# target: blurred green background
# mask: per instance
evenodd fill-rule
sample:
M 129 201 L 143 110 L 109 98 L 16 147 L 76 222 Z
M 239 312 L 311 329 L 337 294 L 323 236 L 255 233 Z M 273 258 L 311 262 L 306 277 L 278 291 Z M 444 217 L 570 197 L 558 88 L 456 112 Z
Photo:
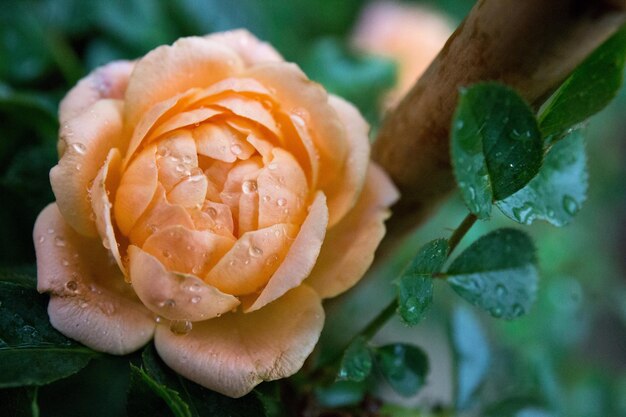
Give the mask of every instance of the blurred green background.
M 47 172 L 56 163 L 57 103 L 70 88 L 93 68 L 115 59 L 139 57 L 158 45 L 172 42 L 179 37 L 243 27 L 275 46 L 289 60 L 298 63 L 311 78 L 322 83 L 326 88 L 354 102 L 374 125 L 378 124 L 381 95 L 394 84 L 396 64 L 380 57 L 359 55 L 347 40 L 366 1 L 358 0 L 100 0 L 3 0 L 0 5 L 0 204 L 0 267 L 32 269 L 35 261 L 31 235 L 33 223 L 40 210 L 53 199 Z M 518 398 L 530 398 L 553 415 L 573 417 L 626 416 L 626 117 L 626 93 L 624 88 L 616 100 L 589 123 L 587 147 L 590 179 L 589 197 L 574 223 L 560 230 L 544 223 L 529 228 L 538 245 L 542 280 L 537 303 L 529 315 L 513 322 L 500 322 L 472 308 L 457 310 L 464 302 L 443 286 L 435 292 L 435 308 L 417 329 L 408 329 L 391 322 L 379 336 L 381 341 L 403 338 L 423 347 L 431 354 L 431 385 L 416 401 L 399 400 L 382 390 L 377 392 L 399 407 L 387 406 L 388 414 L 407 415 L 400 407 L 436 408 L 450 399 L 456 373 L 452 352 L 442 357 L 439 347 L 448 344 L 448 328 L 469 340 L 476 335 L 475 327 L 465 326 L 455 330 L 455 314 L 467 314 L 466 319 L 482 328 L 487 342 L 473 341 L 470 348 L 483 353 L 490 363 L 468 407 L 514 402 Z M 373 269 L 361 287 L 329 306 L 329 320 L 319 350 L 330 349 L 345 326 L 359 325 L 354 313 L 359 311 L 362 322 L 376 313 L 374 306 L 383 306 L 394 290 L 389 284 L 418 246 L 433 238 L 446 237 L 466 213 L 459 198 L 453 197 L 426 226 L 416 232 L 390 262 Z M 123 414 L 129 359 L 108 357 L 96 360 L 81 373 L 39 390 L 42 415 L 111 416 Z M 473 4 L 472 0 L 419 1 L 448 15 L 455 22 L 460 22 Z M 502 216 L 474 228 L 465 243 L 498 226 L 515 226 Z M 327 405 L 348 405 L 327 396 Z M 71 397 L 71 407 L 62 402 Z

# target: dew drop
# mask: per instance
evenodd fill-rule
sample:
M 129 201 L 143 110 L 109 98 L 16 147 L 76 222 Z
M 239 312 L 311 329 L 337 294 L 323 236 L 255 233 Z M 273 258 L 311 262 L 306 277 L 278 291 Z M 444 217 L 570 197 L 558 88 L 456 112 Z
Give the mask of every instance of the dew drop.
M 63 265 L 67 267 L 68 265 L 69 267 L 69 261 L 67 259 L 63 259 L 62 262 Z
M 525 312 L 524 308 L 519 304 L 515 304 L 513 307 L 513 315 L 516 317 L 518 317 L 524 314 Z
M 190 321 L 184 320 L 173 320 L 170 324 L 170 331 L 175 334 L 177 335 L 181 335 L 182 336 L 188 334 L 192 329 L 192 324 Z
M 236 144 L 233 144 L 230 148 L 231 152 L 235 155 L 238 155 L 242 153 L 242 149 L 240 145 Z
M 249 255 L 253 257 L 258 257 L 262 255 L 263 253 L 262 249 L 258 247 L 254 246 L 250 246 L 248 250 Z
M 80 143 L 73 143 L 71 146 L 73 150 L 77 153 L 81 155 L 84 155 L 86 151 L 86 148 L 84 144 Z
M 249 194 L 253 193 L 257 191 L 257 182 L 254 180 L 247 180 L 242 183 L 242 189 L 243 193 L 248 194 Z
M 564 210 L 570 215 L 574 215 L 579 211 L 579 207 L 577 202 L 576 201 L 573 197 L 569 195 L 565 195 L 562 200 Z
M 45 241 L 45 237 L 43 235 L 39 237 L 38 240 L 39 243 L 43 243 Z
M 199 296 L 196 296 L 192 297 L 190 301 L 192 302 L 190 303 L 196 304 L 200 302 L 201 301 L 201 297 Z
M 65 247 L 66 245 L 64 238 L 58 236 L 54 239 L 56 247 Z
M 276 170 L 278 167 L 278 163 L 276 162 L 272 162 L 268 165 L 268 169 L 274 171 L 272 170 Z
M 160 316 L 156 316 L 155 318 L 155 322 L 157 323 L 161 323 L 163 320 L 164 319 Z
M 81 164 L 77 164 L 75 167 L 76 171 L 80 171 L 82 168 Z
M 74 292 L 77 290 L 78 286 L 77 282 L 72 280 L 68 281 L 65 284 L 66 289 L 70 290 L 70 291 Z
M 267 203 L 267 202 L 271 201 L 271 197 L 270 195 L 266 195 L 262 197 L 263 201 Z
M 86 302 L 84 302 L 79 306 L 84 309 L 88 307 L 88 303 Z
M 281 207 L 285 206 L 287 203 L 286 199 L 284 198 L 279 198 L 276 202 L 277 205 Z
M 176 172 L 181 173 L 184 171 L 185 171 L 185 166 L 181 164 L 180 164 L 175 167 Z
M 499 296 L 505 296 L 508 292 L 504 285 L 500 284 L 497 284 L 495 288 L 496 295 Z
M 158 229 L 156 225 L 152 224 L 148 224 L 147 226 L 148 230 L 152 233 L 155 233 Z
M 236 261 L 235 260 L 231 260 L 229 263 L 229 264 L 231 267 L 235 265 L 236 263 Z
M 502 309 L 499 307 L 495 307 L 491 309 L 490 312 L 493 317 L 498 318 L 502 317 Z
M 182 162 L 185 164 L 190 164 L 192 162 L 192 158 L 190 156 L 186 155 L 185 154 L 182 158 Z
M 54 229 L 50 228 L 48 228 L 47 231 L 48 234 L 52 234 L 54 233 Z
M 171 253 L 169 251 L 165 250 L 163 250 L 162 254 L 165 258 L 169 258 L 171 257 Z
M 176 304 L 176 302 L 172 299 L 166 299 L 166 300 L 159 302 L 158 305 L 160 308 L 166 307 L 170 308 L 175 306 Z

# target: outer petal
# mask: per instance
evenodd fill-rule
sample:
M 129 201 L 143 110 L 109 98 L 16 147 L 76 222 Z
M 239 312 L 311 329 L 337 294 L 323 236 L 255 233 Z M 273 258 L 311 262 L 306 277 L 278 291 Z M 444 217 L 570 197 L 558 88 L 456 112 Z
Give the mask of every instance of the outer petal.
M 205 38 L 213 40 L 232 48 L 242 59 L 247 67 L 264 62 L 279 62 L 284 60 L 281 56 L 270 44 L 260 41 L 253 35 L 245 29 L 239 29 L 210 35 Z
M 60 123 L 63 124 L 72 118 L 77 116 L 94 103 L 99 100 L 108 98 L 119 99 L 123 98 L 134 63 L 129 61 L 115 61 L 98 68 L 84 78 L 80 80 L 76 86 L 69 91 L 59 105 L 59 115 Z
M 247 308 L 245 312 L 252 312 L 257 310 L 280 297 L 291 289 L 298 286 L 310 273 L 318 256 L 326 231 L 328 220 L 328 213 L 325 196 L 319 191 L 310 208 L 309 213 L 285 258 L 258 297 L 251 306 Z
M 341 213 L 344 213 L 354 205 L 362 189 L 369 161 L 370 147 L 368 136 L 369 126 L 355 107 L 346 101 L 332 94 L 329 98 L 329 104 L 336 110 L 346 129 L 346 136 L 350 150 L 343 169 L 343 173 L 336 178 L 333 182 L 324 188 L 328 201 L 329 213 L 335 213 L 334 222 L 339 221 Z M 329 227 L 331 227 L 336 223 L 330 222 Z
M 100 236 L 102 238 L 103 244 L 111 253 L 121 271 L 126 275 L 126 271 L 121 258 L 120 252 L 111 214 L 112 205 L 109 198 L 109 194 L 110 190 L 116 190 L 119 183 L 121 160 L 120 152 L 115 148 L 110 151 L 104 164 L 96 177 L 90 190 L 93 210 L 96 218 L 95 222 Z
M 350 288 L 362 277 L 373 261 L 374 253 L 385 233 L 384 220 L 388 218 L 390 213 L 388 208 L 398 199 L 399 195 L 395 187 L 381 169 L 376 165 L 371 163 L 368 170 L 364 188 L 355 207 L 338 224 L 328 231 L 327 235 L 316 264 L 306 283 L 314 288 L 322 298 L 334 297 Z
M 149 108 L 162 101 L 168 99 L 195 87 L 207 87 L 240 71 L 243 67 L 243 63 L 237 54 L 229 48 L 217 42 L 197 37 L 181 38 L 171 46 L 161 46 L 150 52 L 137 63 L 129 81 L 126 93 L 126 120 L 131 126 L 135 126 L 138 121 Z
M 62 333 L 94 349 L 115 354 L 125 354 L 136 350 L 151 339 L 154 331 L 154 315 L 147 310 L 137 298 L 129 285 L 125 283 L 123 276 L 98 239 L 85 238 L 74 231 L 64 220 L 55 204 L 50 204 L 40 214 L 34 227 L 34 239 L 37 258 L 38 280 L 38 291 L 52 293 L 48 310 L 52 325 Z
M 140 298 L 146 306 L 156 313 L 170 320 L 187 320 L 191 321 L 206 320 L 218 316 L 235 308 L 239 305 L 239 300 L 235 297 L 222 293 L 217 289 L 206 284 L 196 277 L 192 275 L 170 272 L 154 257 L 135 246 L 131 245 L 128 250 L 129 256 L 129 268 L 133 287 Z
M 96 226 L 92 218 L 92 210 L 87 191 L 103 163 L 110 149 L 117 147 L 122 139 L 122 129 L 121 102 L 113 100 L 100 100 L 90 107 L 89 111 L 84 112 L 63 125 L 60 133 L 61 141 L 65 141 L 67 149 L 56 166 L 52 168 L 50 175 L 51 185 L 57 200 L 58 206 L 67 222 L 80 233 L 87 236 L 97 236 Z
M 264 84 L 267 88 L 275 90 L 275 101 L 286 111 L 290 121 L 308 128 L 315 144 L 316 155 L 309 156 L 315 158 L 319 157 L 319 183 L 316 188 L 326 191 L 326 187 L 332 188 L 341 171 L 350 150 L 346 138 L 347 133 L 344 124 L 334 108 L 328 103 L 328 94 L 321 86 L 309 80 L 296 65 L 283 63 L 269 63 L 249 68 L 244 75 L 256 79 Z M 330 224 L 332 225 L 348 211 L 351 206 L 346 206 L 330 212 Z M 283 146 L 295 155 L 299 155 L 299 151 L 290 144 L 296 138 L 289 138 Z M 303 143 L 302 145 L 309 154 L 313 149 Z M 305 162 L 300 159 L 302 166 L 306 166 Z M 294 121 L 293 114 L 297 116 Z
M 232 397 L 240 397 L 251 391 L 260 382 L 288 377 L 298 371 L 315 346 L 323 326 L 324 314 L 320 301 L 316 293 L 308 287 L 303 285 L 290 291 L 278 300 L 265 308 L 251 314 L 227 314 L 219 318 L 196 323 L 190 333 L 185 336 L 176 335 L 164 326 L 158 326 L 155 342 L 158 353 L 169 366 L 182 375 L 206 387 Z

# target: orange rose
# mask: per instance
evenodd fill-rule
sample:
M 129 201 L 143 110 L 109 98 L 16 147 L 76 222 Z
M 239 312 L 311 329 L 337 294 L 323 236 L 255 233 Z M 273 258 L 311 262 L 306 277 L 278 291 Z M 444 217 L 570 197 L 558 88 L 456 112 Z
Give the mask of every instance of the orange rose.
M 388 1 L 373 2 L 365 8 L 359 19 L 352 37 L 352 41 L 356 48 L 369 53 L 387 57 L 396 61 L 398 66 L 398 80 L 396 88 L 388 94 L 383 106 L 388 109 L 395 106 L 427 68 L 442 48 L 451 35 L 454 26 L 445 16 L 422 6 L 411 4 Z
M 50 171 L 51 183 L 57 201 L 41 211 L 34 230 L 38 272 L 38 291 L 50 293 L 49 315 L 54 328 L 96 350 L 117 354 L 132 352 L 154 338 L 158 354 L 172 369 L 204 386 L 233 397 L 243 396 L 261 381 L 287 377 L 298 370 L 317 342 L 325 318 L 320 300 L 337 295 L 355 284 L 368 268 L 384 231 L 383 222 L 398 194 L 383 172 L 369 161 L 368 127 L 354 107 L 306 78 L 297 66 L 285 62 L 275 50 L 242 30 L 203 37 L 184 38 L 169 46 L 159 47 L 136 62 L 115 62 L 94 71 L 70 91 L 60 106 L 59 164 Z

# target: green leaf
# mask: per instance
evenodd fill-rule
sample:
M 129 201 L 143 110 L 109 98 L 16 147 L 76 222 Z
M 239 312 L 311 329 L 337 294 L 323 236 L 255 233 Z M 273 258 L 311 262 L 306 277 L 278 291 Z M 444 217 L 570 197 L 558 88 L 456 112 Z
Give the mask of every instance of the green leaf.
M 536 267 L 535 248 L 529 236 L 519 230 L 511 229 L 499 229 L 482 237 L 472 244 L 452 263 L 447 272 L 449 276 L 447 281 L 457 293 L 471 303 L 484 309 L 497 318 L 514 319 L 528 312 L 535 299 L 538 280 L 538 275 Z
M 456 373 L 455 377 L 456 405 L 457 409 L 467 409 L 471 404 L 472 397 L 485 378 L 490 364 L 490 349 L 483 329 L 479 320 L 469 308 L 460 305 L 453 312 L 450 329 L 450 335 L 451 343 L 454 354 Z
M 346 380 L 358 382 L 366 379 L 370 374 L 372 367 L 372 353 L 367 343 L 367 339 L 363 337 L 358 337 L 348 346 L 343 355 L 337 377 L 338 380 Z
M 254 392 L 238 399 L 230 398 L 205 388 L 180 376 L 168 368 L 157 355 L 153 345 L 149 345 L 142 354 L 142 369 L 154 383 L 146 385 L 153 392 L 143 392 L 147 401 L 155 402 L 154 393 L 163 399 L 174 415 L 181 415 L 197 417 L 205 416 L 220 417 L 265 417 L 263 405 Z M 131 398 L 139 391 L 129 392 L 129 414 L 133 416 L 141 405 L 142 398 Z M 186 404 L 188 408 L 189 414 L 176 414 L 185 412 L 181 403 Z
M 471 212 L 484 219 L 490 217 L 492 201 L 502 200 L 525 186 L 537 173 L 541 165 L 543 149 L 541 135 L 532 111 L 514 90 L 499 84 L 491 83 L 481 83 L 462 90 L 453 120 L 451 139 L 452 162 L 457 182 L 464 200 Z
M 547 138 L 554 135 L 557 140 L 560 135 L 571 127 L 582 122 L 605 107 L 616 95 L 622 83 L 626 53 L 626 27 L 620 30 L 592 53 L 583 63 L 578 66 L 548 101 L 542 110 L 539 117 L 541 130 Z
M 172 414 L 177 417 L 191 417 L 192 415 L 188 404 L 181 399 L 179 393 L 161 384 L 155 380 L 143 369 L 135 366 L 131 364 L 131 384 L 129 393 L 127 409 L 130 415 L 137 416 L 168 416 Z
M 423 246 L 396 282 L 398 286 L 398 314 L 404 323 L 412 326 L 417 324 L 422 320 L 432 303 L 433 295 L 433 285 L 432 274 L 440 272 L 447 258 L 448 250 L 448 243 L 446 239 L 438 239 L 430 242 Z
M 76 373 L 86 365 L 97 353 L 63 336 L 51 326 L 46 310 L 47 299 L 28 286 L 16 282 L 15 277 L 8 277 L 12 282 L 0 280 L 0 388 L 14 387 L 28 385 L 43 385 Z
M 429 364 L 428 359 L 423 350 L 415 346 L 399 343 L 379 347 L 375 351 L 376 362 L 379 369 L 387 381 L 396 392 L 401 395 L 407 397 L 415 395 L 423 386 L 427 375 L 429 371 Z
M 579 210 L 586 198 L 588 183 L 588 177 L 583 133 L 579 130 L 575 130 L 564 140 L 556 143 L 549 152 L 537 176 L 521 190 L 503 200 L 496 203 L 499 209 L 508 217 L 522 224 L 530 224 L 536 219 L 545 220 L 558 227 L 569 224 Z

